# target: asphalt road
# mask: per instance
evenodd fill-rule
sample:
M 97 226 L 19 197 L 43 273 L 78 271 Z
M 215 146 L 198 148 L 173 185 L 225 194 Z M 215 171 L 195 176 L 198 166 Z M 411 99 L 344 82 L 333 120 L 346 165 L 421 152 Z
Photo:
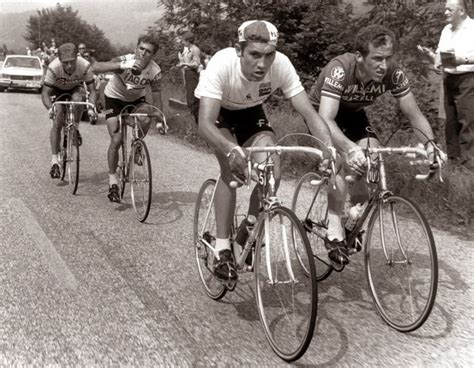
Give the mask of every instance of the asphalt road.
M 243 274 L 237 288 L 219 303 L 209 299 L 202 291 L 192 248 L 192 223 L 194 202 L 202 180 L 217 175 L 217 165 L 212 156 L 194 149 L 169 136 L 150 135 L 147 139 L 153 163 L 154 197 L 150 215 L 145 225 L 135 221 L 129 198 L 123 204 L 111 204 L 107 198 L 107 175 L 106 154 L 108 135 L 104 123 L 94 126 L 82 122 L 81 173 L 78 195 L 70 195 L 67 185 L 49 178 L 50 157 L 49 138 L 50 122 L 38 95 L 25 93 L 1 93 L 0 99 L 0 366 L 217 366 L 281 366 L 286 365 L 271 350 L 261 328 L 255 304 L 252 274 Z M 362 255 L 358 255 L 344 272 L 335 274 L 319 285 L 319 307 L 315 337 L 308 351 L 295 365 L 350 367 L 474 367 L 473 280 L 473 241 L 434 229 L 439 256 L 440 276 L 437 301 L 430 317 L 422 328 L 408 335 L 396 332 L 385 324 L 374 309 L 365 278 Z M 286 183 L 281 192 L 287 197 L 294 183 Z

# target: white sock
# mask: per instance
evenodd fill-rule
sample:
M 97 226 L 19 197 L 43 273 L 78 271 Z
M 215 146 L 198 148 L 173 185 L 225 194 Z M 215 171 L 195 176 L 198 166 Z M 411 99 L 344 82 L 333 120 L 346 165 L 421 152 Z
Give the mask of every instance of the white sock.
M 58 155 L 59 154 L 53 154 L 52 157 L 52 164 L 59 164 Z
M 230 244 L 230 239 L 228 238 L 223 239 L 221 238 L 216 238 L 215 251 L 216 256 L 220 251 L 228 249 L 229 250 L 231 249 Z
M 336 238 L 339 242 L 340 241 L 344 240 L 345 236 L 343 227 L 342 225 L 341 216 L 337 214 L 334 211 L 330 210 L 328 212 L 328 228 L 327 235 L 326 235 L 329 241 L 335 240 Z
M 117 174 L 108 174 L 109 176 L 109 185 L 112 186 L 114 184 L 118 185 L 119 183 L 118 179 Z

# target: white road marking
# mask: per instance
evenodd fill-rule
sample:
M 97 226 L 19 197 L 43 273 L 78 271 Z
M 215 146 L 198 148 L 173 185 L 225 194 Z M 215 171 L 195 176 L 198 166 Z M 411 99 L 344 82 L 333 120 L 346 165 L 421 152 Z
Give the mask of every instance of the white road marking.
M 23 231 L 32 237 L 30 238 L 35 240 L 36 246 L 43 256 L 43 264 L 47 265 L 62 287 L 74 290 L 78 289 L 78 283 L 75 277 L 61 256 L 57 251 L 52 243 L 35 218 L 33 214 L 23 201 L 17 198 L 13 198 L 7 202 L 7 206 L 10 207 L 19 213 L 19 218 L 24 220 Z

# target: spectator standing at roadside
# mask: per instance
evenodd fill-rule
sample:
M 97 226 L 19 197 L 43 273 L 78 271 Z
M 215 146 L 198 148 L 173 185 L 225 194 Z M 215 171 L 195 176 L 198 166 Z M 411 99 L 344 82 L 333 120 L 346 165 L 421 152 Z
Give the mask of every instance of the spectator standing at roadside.
M 97 60 L 92 56 L 90 51 L 87 47 L 85 43 L 80 43 L 78 46 L 78 56 L 80 56 L 82 57 L 91 63 L 91 65 L 95 63 Z
M 199 75 L 198 70 L 201 63 L 200 60 L 200 50 L 195 44 L 195 37 L 193 33 L 187 32 L 182 37 L 184 48 L 181 54 L 178 54 L 179 60 L 177 67 L 184 69 L 184 78 L 186 93 L 186 99 L 187 105 L 195 119 L 197 124 L 197 120 L 198 102 L 194 95 L 194 91 L 199 81 Z
M 445 16 L 448 23 L 444 28 L 441 34 L 436 55 L 443 68 L 444 76 L 444 104 L 446 116 L 446 123 L 445 132 L 448 157 L 453 160 L 457 160 L 468 168 L 474 168 L 474 40 L 474 20 L 468 16 L 467 0 L 447 0 L 445 7 Z

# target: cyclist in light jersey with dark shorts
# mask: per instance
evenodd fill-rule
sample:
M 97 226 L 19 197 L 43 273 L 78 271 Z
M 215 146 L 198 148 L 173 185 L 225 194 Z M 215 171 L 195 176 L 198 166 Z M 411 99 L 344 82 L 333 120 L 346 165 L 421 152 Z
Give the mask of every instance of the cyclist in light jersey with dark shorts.
M 356 52 L 343 54 L 331 60 L 321 72 L 309 95 L 311 101 L 328 124 L 333 135 L 335 126 L 338 133 L 342 131 L 347 141 L 355 142 L 359 145 L 346 151 L 348 166 L 360 175 L 365 171 L 366 160 L 361 147 L 366 147 L 368 138 L 372 147 L 379 145 L 376 134 L 365 129 L 370 126 L 364 107 L 372 104 L 380 96 L 389 91 L 396 98 L 401 110 L 415 129 L 415 135 L 425 146 L 432 159 L 434 151 L 434 137 L 430 124 L 420 110 L 410 89 L 408 78 L 404 72 L 393 60 L 397 39 L 392 31 L 380 25 L 371 25 L 360 30 L 356 39 Z M 341 222 L 346 196 L 346 184 L 344 180 L 345 173 L 343 169 L 337 177 L 337 189 L 333 190 L 330 185 L 328 192 L 329 224 L 326 240 L 330 246 L 329 258 L 340 265 L 348 263 L 344 229 Z M 359 180 L 352 189 L 351 198 L 353 204 L 365 202 L 368 198 L 367 188 L 363 180 Z
M 233 180 L 242 181 L 248 174 L 247 169 L 245 147 L 274 145 L 276 141 L 275 134 L 266 117 L 262 104 L 276 89 L 280 88 L 296 110 L 303 116 L 310 131 L 331 148 L 338 137 L 332 138 L 325 122 L 312 107 L 293 65 L 287 57 L 276 50 L 278 32 L 274 25 L 265 21 L 247 21 L 240 26 L 238 32 L 239 43 L 233 48 L 226 48 L 216 53 L 201 74 L 199 83 L 195 91 L 195 96 L 200 99 L 199 124 L 199 131 L 213 149 L 221 169 L 221 180 L 217 183 L 215 206 L 216 228 L 216 258 L 214 266 L 214 275 L 223 280 L 235 280 L 237 276 L 232 259 L 230 244 L 230 230 L 236 202 L 236 190 L 228 184 Z M 258 195 L 255 187 L 250 200 L 249 215 L 258 216 Z M 275 156 L 275 173 L 278 185 L 280 174 L 279 156 Z M 255 155 L 256 160 L 265 160 L 265 154 Z
M 47 66 L 42 93 L 42 101 L 44 105 L 49 111 L 50 118 L 52 118 L 52 102 L 57 101 L 64 100 L 68 95 L 72 101 L 80 102 L 85 100 L 85 91 L 82 84 L 85 82 L 89 93 L 89 99 L 92 104 L 95 104 L 96 96 L 96 92 L 94 88 L 94 75 L 91 70 L 89 61 L 77 56 L 77 51 L 75 45 L 71 43 L 62 44 L 58 49 L 58 56 Z M 60 178 L 60 171 L 58 159 L 60 133 L 64 123 L 64 106 L 58 106 L 56 117 L 53 122 L 53 126 L 50 133 L 50 141 L 52 153 L 52 166 L 50 172 L 52 178 Z M 75 121 L 79 122 L 84 110 L 83 106 L 75 107 Z M 91 121 L 96 119 L 94 110 L 88 108 L 88 114 Z M 81 138 L 78 130 L 78 143 L 81 144 Z
M 122 139 L 118 120 L 118 116 L 127 105 L 132 107 L 126 111 L 130 112 L 134 108 L 146 102 L 150 102 L 162 111 L 161 88 L 161 70 L 157 63 L 152 59 L 158 50 L 159 46 L 156 40 L 152 36 L 144 35 L 139 37 L 135 53 L 122 56 L 115 58 L 109 62 L 96 62 L 93 66 L 93 71 L 97 74 L 109 72 L 115 72 L 114 76 L 109 81 L 104 91 L 107 126 L 111 139 L 108 151 L 109 183 L 108 199 L 113 202 L 120 202 L 119 180 L 116 172 L 119 158 L 118 151 L 122 143 Z M 141 122 L 141 130 L 146 136 L 152 120 L 148 118 Z M 146 101 L 147 91 L 151 86 L 151 101 Z

